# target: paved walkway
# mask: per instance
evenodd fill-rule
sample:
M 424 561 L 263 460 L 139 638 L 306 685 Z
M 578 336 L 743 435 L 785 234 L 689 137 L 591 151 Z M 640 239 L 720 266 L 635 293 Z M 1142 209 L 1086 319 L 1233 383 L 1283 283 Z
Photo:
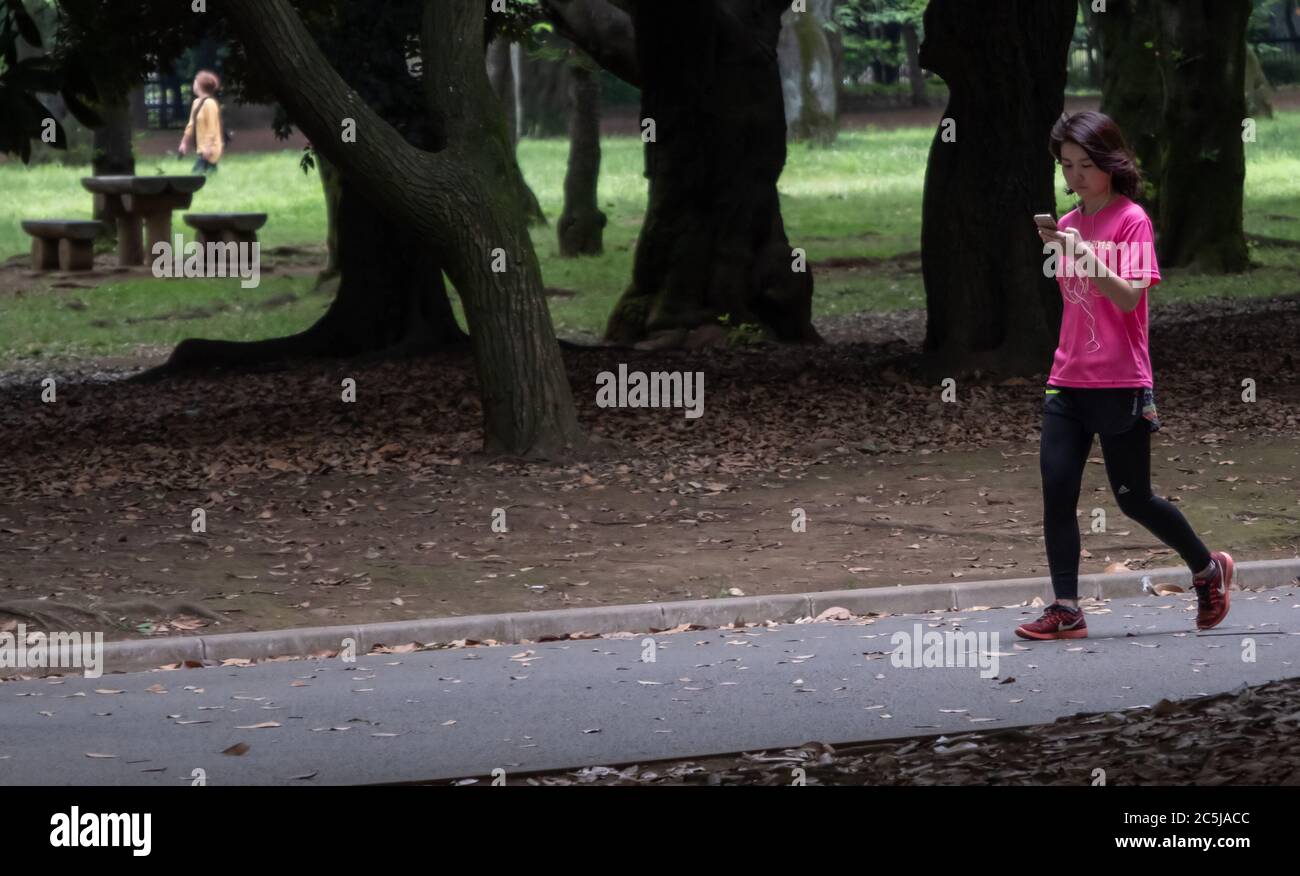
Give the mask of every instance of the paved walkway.
M 1189 596 L 1111 599 L 1088 616 L 1092 638 L 1074 642 L 1024 643 L 1010 631 L 1038 610 L 1012 609 L 885 617 L 866 624 L 849 621 L 655 635 L 654 662 L 643 662 L 644 636 L 364 656 L 356 660 L 296 660 L 259 665 L 0 683 L 0 784 L 187 784 L 200 768 L 209 784 L 375 783 L 475 776 L 487 781 L 495 768 L 519 772 L 793 746 L 812 740 L 834 743 L 1049 722 L 1066 714 L 1132 708 L 1300 675 L 1300 587 L 1234 594 L 1232 613 L 1221 629 L 1197 635 Z M 895 665 L 895 632 L 912 635 L 972 632 L 981 649 L 962 666 L 911 668 Z M 241 742 L 249 747 L 240 757 L 221 753 Z

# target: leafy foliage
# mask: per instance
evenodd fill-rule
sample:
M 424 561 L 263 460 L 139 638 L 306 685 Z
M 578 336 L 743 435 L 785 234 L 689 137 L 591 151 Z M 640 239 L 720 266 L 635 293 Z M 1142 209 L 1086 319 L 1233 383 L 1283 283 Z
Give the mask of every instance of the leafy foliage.
M 906 63 L 905 50 L 897 35 L 901 26 L 912 26 L 921 35 L 923 13 L 928 0 L 845 0 L 835 6 L 833 26 L 843 34 L 845 72 L 850 79 L 856 80 L 862 71 L 875 63 L 896 67 Z
M 101 95 L 123 94 L 141 83 L 151 73 L 171 67 L 206 39 L 221 44 L 223 93 L 241 102 L 273 103 L 270 89 L 242 52 L 216 2 L 208 12 L 195 12 L 190 3 L 159 3 L 154 0 L 36 0 L 56 23 L 51 51 L 19 61 L 18 39 L 41 49 L 41 31 L 21 0 L 0 0 L 0 116 L 7 121 L 0 133 L 0 150 L 30 160 L 30 141 L 39 137 L 50 114 L 36 95 L 60 92 L 71 113 L 91 127 L 101 123 L 92 108 Z M 365 0 L 294 0 L 294 5 L 327 56 L 353 88 L 414 143 L 428 144 L 432 136 L 419 87 L 421 3 L 372 3 Z M 499 14 L 484 0 L 490 34 L 503 33 L 528 41 L 544 24 L 539 0 L 510 0 Z M 274 124 L 277 133 L 287 137 L 293 125 L 280 111 Z M 55 120 L 56 144 L 61 149 L 67 138 Z
M 39 27 L 21 0 L 0 0 L 0 117 L 6 121 L 0 129 L 0 152 L 18 155 L 24 163 L 31 161 L 31 141 L 43 139 L 56 149 L 65 149 L 67 141 L 63 128 L 36 95 L 62 92 L 66 106 L 78 117 L 87 121 L 98 121 L 83 99 L 91 90 L 88 79 L 65 76 L 52 58 L 42 52 L 44 41 Z M 24 42 L 30 48 L 25 52 L 20 49 Z

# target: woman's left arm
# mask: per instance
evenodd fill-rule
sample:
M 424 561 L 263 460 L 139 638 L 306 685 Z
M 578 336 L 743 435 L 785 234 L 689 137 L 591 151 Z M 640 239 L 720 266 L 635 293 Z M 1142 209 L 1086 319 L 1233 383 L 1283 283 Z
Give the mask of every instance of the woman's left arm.
M 1122 278 L 1107 266 L 1105 259 L 1097 257 L 1095 252 L 1083 238 L 1075 228 L 1067 228 L 1058 233 L 1063 237 L 1067 235 L 1073 238 L 1073 248 L 1076 264 L 1085 265 L 1090 269 L 1092 281 L 1103 294 L 1125 313 L 1131 312 L 1137 308 L 1140 303 L 1146 286 L 1135 286 L 1133 282 Z
M 1095 285 L 1113 302 L 1124 312 L 1131 312 L 1138 307 L 1145 289 L 1135 287 L 1131 281 L 1123 279 L 1108 268 L 1102 259 L 1095 260 L 1097 276 L 1092 279 Z

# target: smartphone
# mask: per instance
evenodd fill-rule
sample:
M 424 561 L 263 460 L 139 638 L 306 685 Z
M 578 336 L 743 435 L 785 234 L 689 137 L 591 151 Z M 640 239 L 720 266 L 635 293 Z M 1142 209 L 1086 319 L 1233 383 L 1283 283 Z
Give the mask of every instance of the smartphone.
M 1048 230 L 1055 231 L 1059 231 L 1056 221 L 1052 215 L 1048 214 L 1034 214 L 1034 220 L 1035 224 L 1040 227 Z

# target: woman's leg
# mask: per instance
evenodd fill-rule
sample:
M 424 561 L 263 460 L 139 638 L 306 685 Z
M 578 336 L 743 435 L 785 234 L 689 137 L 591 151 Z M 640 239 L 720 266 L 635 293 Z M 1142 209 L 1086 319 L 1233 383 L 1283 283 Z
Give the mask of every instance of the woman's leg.
M 1080 553 L 1080 536 L 1077 520 L 1077 511 L 1083 472 L 1092 444 L 1093 436 L 1078 420 L 1048 410 L 1044 415 L 1040 448 L 1040 467 L 1043 494 L 1044 536 L 1054 594 L 1058 600 L 1078 600 L 1078 572 Z
M 1170 502 L 1153 494 L 1150 483 L 1150 430 L 1145 420 L 1139 420 L 1132 430 L 1119 435 L 1101 437 L 1101 444 L 1110 485 L 1121 510 L 1128 516 L 1142 525 L 1179 554 L 1194 574 L 1210 565 L 1210 553 L 1181 512 Z

